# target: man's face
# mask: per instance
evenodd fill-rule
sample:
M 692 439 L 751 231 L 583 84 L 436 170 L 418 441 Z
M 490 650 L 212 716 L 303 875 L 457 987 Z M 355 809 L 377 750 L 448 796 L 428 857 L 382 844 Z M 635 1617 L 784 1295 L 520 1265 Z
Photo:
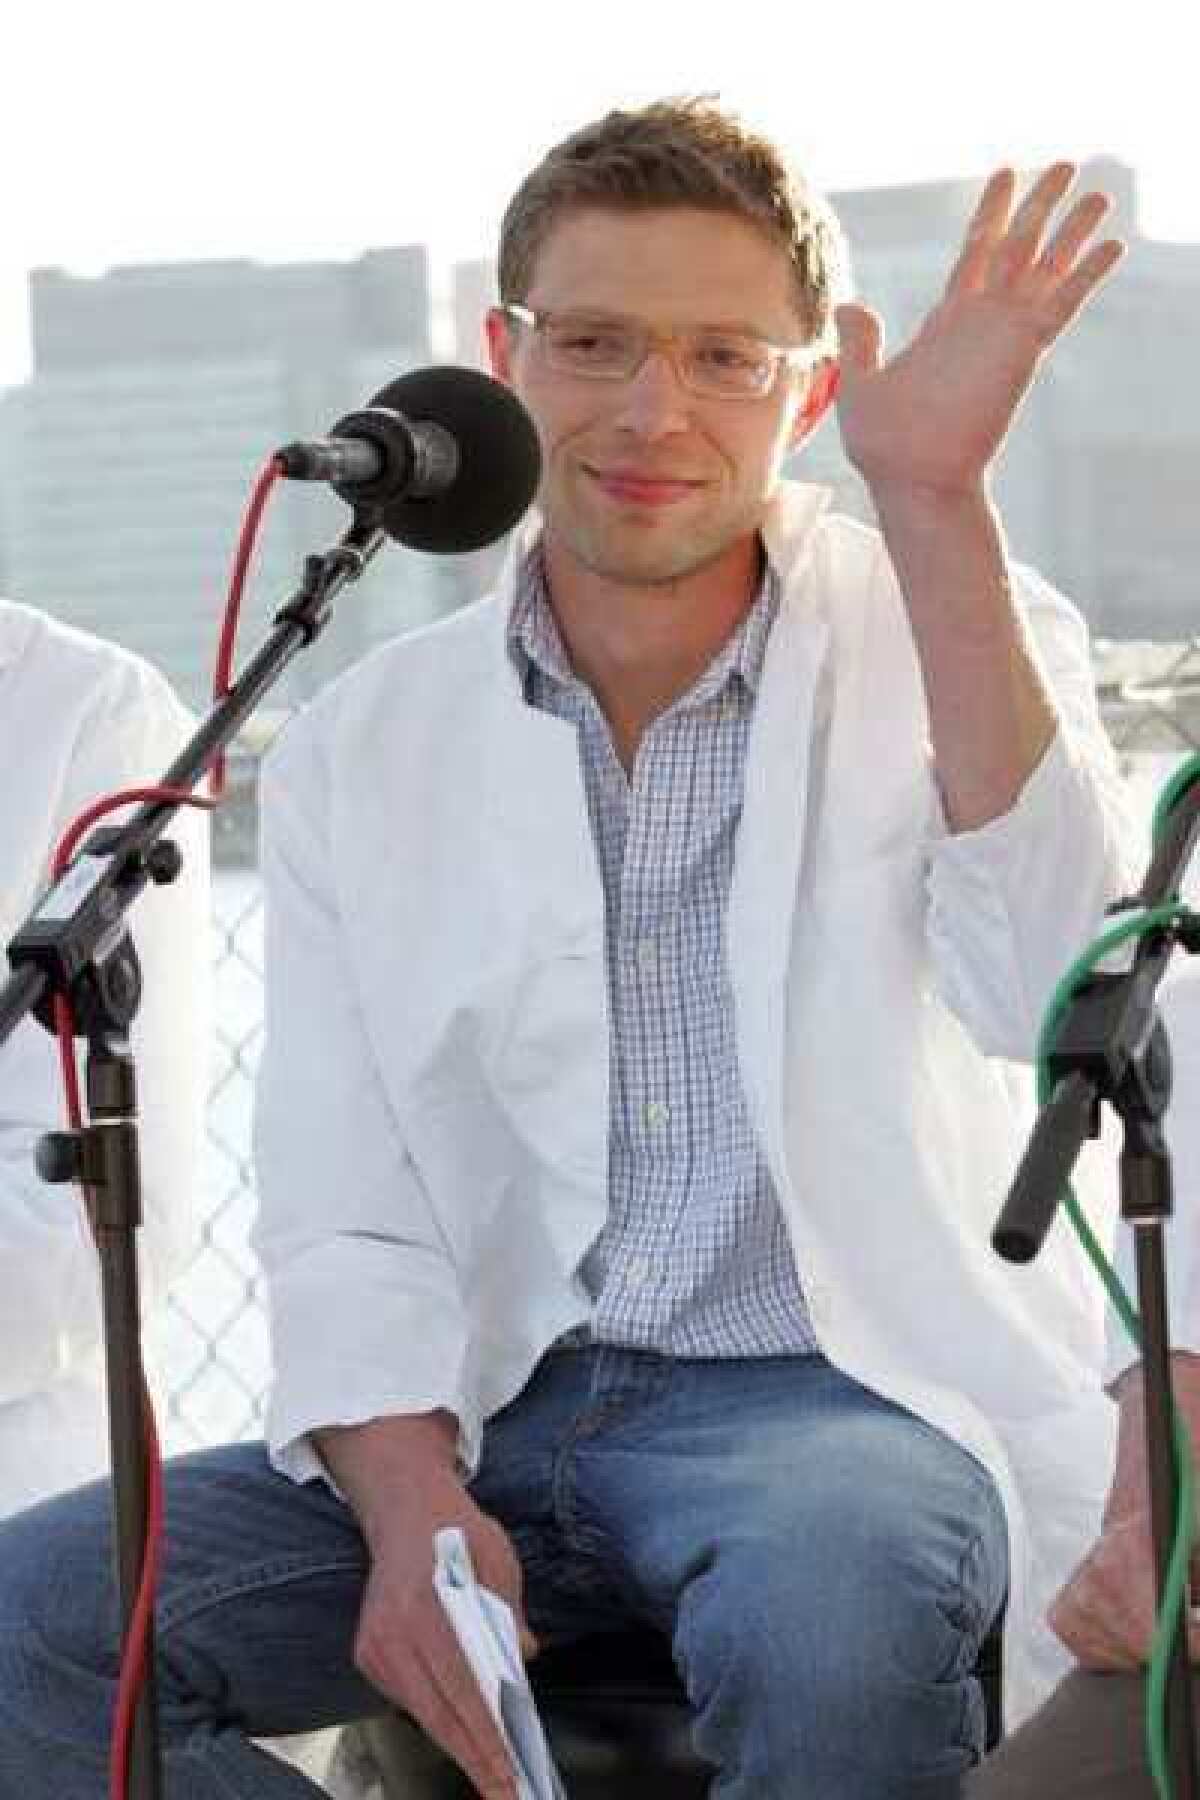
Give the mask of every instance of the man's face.
M 671 347 L 657 346 L 627 381 L 600 381 L 550 368 L 532 329 L 495 312 L 488 321 L 493 371 L 513 386 L 537 422 L 544 462 L 540 501 L 548 536 L 593 573 L 635 584 L 668 582 L 708 565 L 757 531 L 787 451 L 806 427 L 801 412 L 810 375 L 780 366 L 770 393 L 758 398 L 700 398 L 681 383 Z M 579 210 L 556 225 L 539 253 L 526 305 L 533 312 L 598 315 L 633 320 L 665 335 L 685 326 L 735 327 L 781 347 L 804 341 L 785 253 L 738 216 L 682 208 L 646 212 Z

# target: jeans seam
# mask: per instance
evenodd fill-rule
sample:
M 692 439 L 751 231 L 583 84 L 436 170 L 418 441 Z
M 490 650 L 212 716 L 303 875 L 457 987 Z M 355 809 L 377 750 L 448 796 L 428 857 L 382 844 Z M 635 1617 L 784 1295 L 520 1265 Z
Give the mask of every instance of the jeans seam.
M 986 1712 L 981 1682 L 976 1671 L 978 1657 L 990 1623 L 990 1615 L 979 1593 L 979 1584 L 968 1580 L 969 1569 L 981 1561 L 985 1540 L 983 1530 L 972 1533 L 959 1558 L 951 1604 L 944 1609 L 952 1628 L 960 1634 L 960 1647 L 951 1668 L 943 1679 L 961 1686 L 962 1696 L 955 1737 L 957 1747 L 973 1755 L 978 1762 L 979 1748 L 973 1729 L 974 1716 L 982 1710 Z M 971 1651 L 969 1661 L 961 1653 L 969 1644 Z
M 361 1573 L 365 1580 L 367 1572 L 365 1558 L 347 1557 L 317 1562 L 295 1558 L 274 1559 L 237 1578 L 223 1578 L 219 1585 L 210 1583 L 200 1594 L 162 1604 L 156 1615 L 156 1628 L 161 1635 L 191 1622 L 228 1601 L 248 1592 L 275 1589 L 297 1580 L 305 1580 L 330 1574 Z

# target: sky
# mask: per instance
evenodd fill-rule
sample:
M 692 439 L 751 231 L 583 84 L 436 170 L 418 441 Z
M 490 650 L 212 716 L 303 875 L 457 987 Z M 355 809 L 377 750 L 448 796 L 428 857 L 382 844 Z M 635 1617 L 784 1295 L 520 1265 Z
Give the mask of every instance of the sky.
M 1200 27 L 1184 0 L 1128 0 L 1103 10 L 1071 0 L 911 1 L 904 7 L 849 0 L 817 7 L 746 0 L 722 11 L 712 0 L 525 1 L 485 7 L 453 1 L 347 0 L 340 6 L 277 1 L 64 0 L 36 7 L 13 0 L 1 39 L 0 167 L 4 172 L 0 276 L 0 384 L 21 380 L 28 369 L 27 273 L 42 264 L 95 275 L 119 263 L 241 256 L 269 261 L 356 256 L 367 246 L 426 241 L 436 262 L 491 253 L 497 219 L 513 186 L 551 143 L 590 116 L 667 93 L 713 92 L 775 138 L 820 186 L 831 190 L 983 174 L 1001 161 L 1028 168 L 1060 156 L 1115 155 L 1139 171 L 1143 229 L 1153 236 L 1200 242 Z

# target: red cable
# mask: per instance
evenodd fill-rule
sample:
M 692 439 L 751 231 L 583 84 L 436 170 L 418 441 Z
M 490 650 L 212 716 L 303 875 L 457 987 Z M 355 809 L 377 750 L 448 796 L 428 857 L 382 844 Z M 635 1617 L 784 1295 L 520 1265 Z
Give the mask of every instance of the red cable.
M 110 1746 L 110 1800 L 126 1800 L 128 1778 L 128 1762 L 135 1708 L 145 1675 L 146 1655 L 160 1555 L 163 1520 L 161 1456 L 152 1400 L 142 1378 L 143 1424 L 147 1463 L 146 1532 L 140 1583 L 122 1656 Z M 94 822 L 114 810 L 133 803 L 167 801 L 211 811 L 216 801 L 164 785 L 121 790 L 96 801 L 77 817 L 57 845 L 50 863 L 55 880 L 63 874 L 79 841 Z M 53 1013 L 71 1130 L 82 1130 L 83 1116 L 74 1043 L 75 1029 L 69 997 L 57 993 L 53 998 Z M 90 1222 L 94 1217 L 89 1191 L 82 1183 Z
M 275 482 L 282 477 L 284 470 L 282 459 L 276 456 L 269 461 L 257 477 L 241 528 L 231 575 L 229 591 L 219 644 L 212 697 L 219 703 L 231 689 L 235 642 L 246 578 L 265 506 Z M 225 782 L 225 756 L 219 752 L 212 761 L 210 776 L 210 791 L 215 800 L 223 794 Z
M 141 1578 L 120 1671 L 110 1746 L 110 1800 L 126 1800 L 128 1780 L 128 1765 L 135 1711 L 145 1674 L 147 1652 L 160 1557 L 164 1519 L 162 1463 L 152 1401 L 143 1381 L 143 1415 L 146 1446 L 147 1483 L 146 1536 Z
M 161 1549 L 164 1516 L 161 1454 L 152 1400 L 143 1376 L 142 1393 L 146 1464 L 146 1532 L 140 1581 L 122 1655 L 110 1745 L 110 1800 L 126 1800 L 129 1756 L 137 1702 L 145 1677 L 147 1649 Z M 284 472 L 282 460 L 275 456 L 257 477 L 239 535 L 218 649 L 213 692 L 218 702 L 230 692 L 236 635 L 247 573 L 267 500 L 274 485 Z M 206 799 L 184 790 L 161 786 L 126 789 L 97 801 L 76 818 L 55 849 L 51 864 L 55 880 L 63 874 L 84 834 L 101 816 L 128 804 L 165 801 L 212 810 L 224 790 L 224 756 L 218 751 L 210 766 L 210 797 Z M 69 998 L 57 994 L 53 1000 L 53 1013 L 70 1127 L 81 1131 L 83 1114 L 75 1052 L 75 1027 Z M 81 1182 L 90 1223 L 95 1215 L 87 1187 Z
M 215 804 L 214 800 L 193 794 L 190 790 L 163 786 L 147 786 L 120 790 L 105 796 L 93 803 L 77 817 L 57 845 L 51 860 L 51 872 L 56 880 L 63 874 L 82 836 L 97 820 L 122 806 L 162 801 L 212 810 Z

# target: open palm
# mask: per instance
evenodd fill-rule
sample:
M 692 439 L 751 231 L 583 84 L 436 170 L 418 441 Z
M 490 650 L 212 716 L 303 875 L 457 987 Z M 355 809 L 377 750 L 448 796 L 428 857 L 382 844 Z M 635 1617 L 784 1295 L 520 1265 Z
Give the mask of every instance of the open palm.
M 1044 353 L 1073 320 L 1122 255 L 1124 246 L 1116 240 L 1092 241 L 1110 203 L 1104 195 L 1090 192 L 1073 204 L 1049 237 L 1049 219 L 1074 183 L 1075 167 L 1061 162 L 1046 170 L 1014 211 L 1015 175 L 1001 169 L 988 181 L 941 299 L 906 348 L 885 362 L 880 319 L 867 307 L 852 303 L 837 309 L 841 370 L 838 409 L 846 453 L 870 485 L 908 485 L 955 492 L 978 486 L 999 448 Z

